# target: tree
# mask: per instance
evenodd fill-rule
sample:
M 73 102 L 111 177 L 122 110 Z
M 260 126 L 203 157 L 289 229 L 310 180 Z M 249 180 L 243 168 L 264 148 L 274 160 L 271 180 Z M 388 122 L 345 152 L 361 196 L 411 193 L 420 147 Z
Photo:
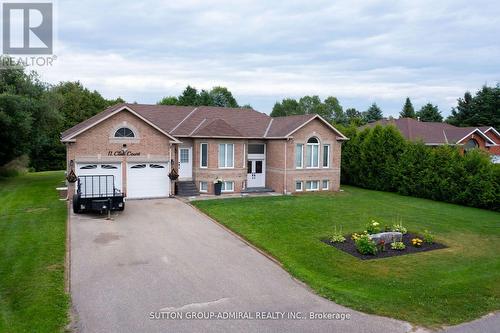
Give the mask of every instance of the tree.
M 345 112 L 348 123 L 351 125 L 358 127 L 364 124 L 365 123 L 364 118 L 361 112 L 354 108 L 347 108 Z
M 469 92 L 465 93 L 463 98 L 459 98 L 457 102 L 457 107 L 452 109 L 451 115 L 447 118 L 447 122 L 456 126 L 492 126 L 496 128 L 500 128 L 500 87 L 497 83 L 496 87 L 483 86 L 474 96 Z
M 339 102 L 337 98 L 332 96 L 328 96 L 324 101 L 325 109 L 325 114 L 324 118 L 328 121 L 337 124 L 348 125 L 348 120 L 346 115 L 344 112 L 342 107 Z
M 189 84 L 178 98 L 178 105 L 187 106 L 193 106 L 197 105 L 198 100 L 198 96 L 197 89 L 192 87 Z
M 239 106 L 236 100 L 233 96 L 232 94 L 226 87 L 216 86 L 211 89 L 209 93 L 213 101 L 213 106 L 238 108 Z
M 213 97 L 209 91 L 203 89 L 198 95 L 196 105 L 205 106 L 213 106 L 215 105 Z
M 407 97 L 405 103 L 401 112 L 400 113 L 400 118 L 416 118 L 416 114 L 413 106 L 409 97 Z
M 443 118 L 437 106 L 434 105 L 430 103 L 426 103 L 416 114 L 418 118 L 419 117 L 420 121 L 427 122 L 442 122 Z
M 300 111 L 301 112 L 299 104 L 295 99 L 291 98 L 284 98 L 280 104 L 280 102 L 276 102 L 274 106 L 270 115 L 272 117 L 279 117 L 292 115 L 301 114 Z
M 161 100 L 156 103 L 159 105 L 176 105 L 178 104 L 178 100 L 177 97 L 173 96 L 168 96 L 161 99 Z
M 381 109 L 378 107 L 376 103 L 373 103 L 364 114 L 365 121 L 368 122 L 372 122 L 380 120 L 383 118 L 383 114 Z

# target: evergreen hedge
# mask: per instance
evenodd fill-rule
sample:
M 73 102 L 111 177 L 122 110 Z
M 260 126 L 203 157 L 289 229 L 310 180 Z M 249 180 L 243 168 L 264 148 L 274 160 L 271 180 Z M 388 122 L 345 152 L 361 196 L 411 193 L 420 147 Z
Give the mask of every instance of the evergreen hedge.
M 491 163 L 489 155 L 481 150 L 473 150 L 463 155 L 456 146 L 444 146 L 432 147 L 406 140 L 394 126 L 377 126 L 373 128 L 367 128 L 359 132 L 352 128 L 346 130 L 346 134 L 351 139 L 345 143 L 342 150 L 342 183 L 375 190 L 396 192 L 405 195 L 500 211 L 500 165 Z

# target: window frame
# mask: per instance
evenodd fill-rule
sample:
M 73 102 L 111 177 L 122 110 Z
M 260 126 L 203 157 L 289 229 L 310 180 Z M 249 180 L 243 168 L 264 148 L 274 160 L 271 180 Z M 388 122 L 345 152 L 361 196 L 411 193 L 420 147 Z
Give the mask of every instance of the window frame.
M 318 191 L 319 189 L 319 180 L 310 180 L 306 181 L 306 186 L 305 190 L 308 191 Z M 307 185 L 307 183 L 311 183 L 311 188 L 309 189 Z M 313 183 L 316 183 L 316 187 L 314 189 L 312 186 Z
M 136 139 L 137 137 L 135 131 L 130 128 L 131 127 L 126 126 L 122 126 L 118 128 L 114 131 L 113 138 L 116 139 Z M 123 129 L 127 129 L 131 132 L 133 136 L 117 136 L 118 131 L 122 130 Z
M 298 192 L 302 192 L 304 188 L 304 185 L 302 181 L 295 181 L 295 191 Z M 300 184 L 300 189 L 297 189 L 297 185 Z
M 330 181 L 328 179 L 324 179 L 323 181 L 322 179 L 321 189 L 324 190 L 329 190 L 330 188 Z M 326 187 L 324 186 L 325 184 L 325 181 L 327 186 Z
M 235 183 L 234 181 L 224 181 L 222 182 L 221 193 L 231 193 L 235 191 L 234 189 Z M 226 187 L 227 182 L 232 184 L 232 188 L 231 190 L 227 190 Z
M 320 149 L 321 145 L 320 140 L 316 137 L 313 136 L 308 139 L 306 145 L 306 154 L 305 158 L 306 162 L 306 169 L 316 169 L 320 168 Z M 307 152 L 309 147 L 311 147 L 311 151 L 310 158 L 309 161 L 307 157 Z M 317 157 L 316 161 L 315 161 L 314 156 L 314 151 L 315 147 L 317 150 Z M 313 138 L 316 139 L 317 143 L 309 143 L 308 141 Z M 315 162 L 317 162 L 315 167 L 314 162 Z M 308 163 L 310 163 L 310 166 L 308 166 Z
M 298 169 L 303 169 L 304 165 L 304 144 L 300 143 L 298 144 L 296 144 L 295 161 L 295 168 Z M 297 155 L 299 152 L 299 145 L 300 147 L 300 165 L 301 166 L 297 165 Z
M 207 193 L 208 191 L 208 182 L 206 181 L 200 181 L 199 184 L 199 192 L 203 193 Z M 202 188 L 202 184 L 206 184 L 206 188 L 204 191 Z
M 235 144 L 233 143 L 219 143 L 218 150 L 218 168 L 221 169 L 234 169 L 235 161 Z M 227 161 L 228 163 L 228 151 L 227 146 L 228 146 L 231 145 L 232 147 L 232 165 L 228 167 Z M 223 145 L 225 146 L 224 157 L 224 165 L 221 166 L 220 155 L 221 146 Z
M 331 148 L 330 144 L 324 144 L 322 154 L 323 154 L 322 165 L 323 168 L 330 168 L 330 163 L 331 153 L 330 155 Z M 327 165 L 325 165 L 325 154 L 327 151 L 327 160 L 326 158 Z
M 200 143 L 200 168 L 206 169 L 207 167 L 208 169 L 208 143 L 204 142 L 202 143 Z M 206 165 L 203 165 L 203 148 L 204 144 L 206 147 Z

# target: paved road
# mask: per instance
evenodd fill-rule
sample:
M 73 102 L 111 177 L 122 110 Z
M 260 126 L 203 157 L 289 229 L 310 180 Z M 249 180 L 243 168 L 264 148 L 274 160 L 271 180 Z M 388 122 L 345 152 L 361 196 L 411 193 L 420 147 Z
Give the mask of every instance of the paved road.
M 408 332 L 413 328 L 405 322 L 360 313 L 328 301 L 316 295 L 290 277 L 283 269 L 189 206 L 175 199 L 128 201 L 125 212 L 115 215 L 114 221 L 108 221 L 99 216 L 71 215 L 71 289 L 73 305 L 77 320 L 75 326 L 77 331 L 84 332 L 313 332 Z M 350 314 L 350 320 L 184 320 L 150 319 L 150 315 L 179 313 L 184 316 L 192 312 L 204 314 L 208 313 L 225 315 L 224 311 L 231 312 L 239 311 L 254 318 L 257 312 L 283 312 L 307 316 L 311 312 L 326 312 Z

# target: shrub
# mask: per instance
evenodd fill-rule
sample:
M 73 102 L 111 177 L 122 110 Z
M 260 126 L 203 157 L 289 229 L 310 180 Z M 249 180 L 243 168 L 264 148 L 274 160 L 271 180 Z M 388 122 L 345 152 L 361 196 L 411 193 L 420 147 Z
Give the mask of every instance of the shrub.
M 391 249 L 401 251 L 405 249 L 406 247 L 404 243 L 399 241 L 393 241 L 395 242 L 391 243 Z
M 379 233 L 381 229 L 380 227 L 380 223 L 379 223 L 374 220 L 371 221 L 371 222 L 367 224 L 366 228 L 366 232 L 369 234 L 372 234 Z
M 401 232 L 403 235 L 407 233 L 407 230 L 403 225 L 401 221 L 400 223 L 396 224 L 393 225 L 392 230 L 394 232 Z
M 434 236 L 430 231 L 426 230 L 424 230 L 423 237 L 423 241 L 426 243 L 432 244 L 434 241 Z
M 423 240 L 419 238 L 416 238 L 412 239 L 412 245 L 416 247 L 420 247 L 422 246 Z
M 377 247 L 375 243 L 371 240 L 367 234 L 364 234 L 356 239 L 355 242 L 357 250 L 362 254 L 366 255 L 367 254 L 375 255 L 377 252 Z
M 342 228 L 341 226 L 339 231 L 337 231 L 337 228 L 336 225 L 334 231 L 329 238 L 332 243 L 342 243 L 346 240 L 344 236 L 342 234 Z

